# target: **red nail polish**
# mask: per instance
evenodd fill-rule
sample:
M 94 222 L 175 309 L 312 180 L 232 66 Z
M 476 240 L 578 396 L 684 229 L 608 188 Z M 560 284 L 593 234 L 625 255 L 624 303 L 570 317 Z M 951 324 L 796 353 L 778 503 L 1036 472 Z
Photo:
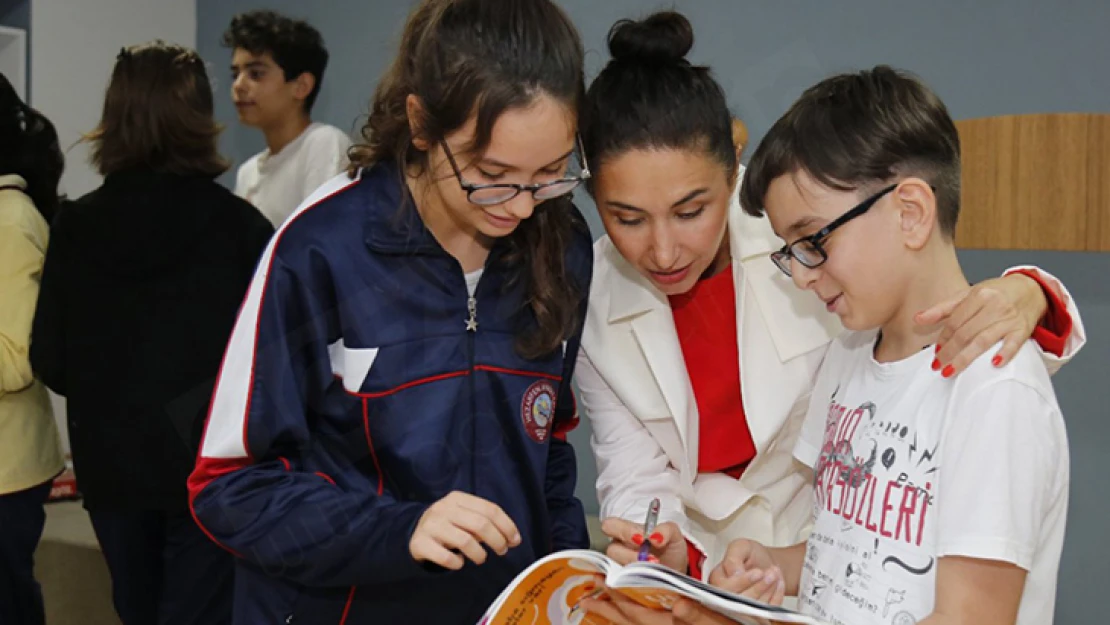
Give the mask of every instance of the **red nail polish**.
M 935 352 L 938 353 L 942 349 L 942 345 L 939 343 L 937 343 L 935 347 Z
M 657 565 L 660 561 L 657 557 L 652 555 L 653 556 L 648 556 L 648 557 L 647 561 L 651 563 L 656 563 Z
M 941 363 L 940 365 L 939 359 L 934 359 L 931 366 L 932 370 L 936 371 L 940 369 L 941 367 Z
M 947 365 L 942 372 L 942 377 L 947 378 L 951 377 L 954 373 L 954 367 L 951 365 Z
M 1003 358 L 1001 355 L 996 355 L 992 360 L 992 364 L 997 367 L 1001 365 Z
M 642 535 L 637 533 L 632 536 L 631 540 L 635 546 L 641 546 L 644 540 Z
M 648 538 L 651 542 L 658 545 L 663 542 L 663 536 L 660 532 L 655 532 Z

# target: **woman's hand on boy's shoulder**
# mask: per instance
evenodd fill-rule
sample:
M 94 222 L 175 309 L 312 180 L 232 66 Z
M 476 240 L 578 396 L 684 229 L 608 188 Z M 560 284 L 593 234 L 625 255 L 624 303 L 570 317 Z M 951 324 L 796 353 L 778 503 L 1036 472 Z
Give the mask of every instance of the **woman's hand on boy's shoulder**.
M 1031 336 L 1047 309 L 1047 299 L 1039 283 L 1020 272 L 984 281 L 946 301 L 918 314 L 915 320 L 921 326 L 944 324 L 937 342 L 937 354 L 932 367 L 945 377 L 950 377 L 961 372 L 1000 341 L 1005 342 L 991 361 L 996 366 L 1003 366 L 1011 360 Z

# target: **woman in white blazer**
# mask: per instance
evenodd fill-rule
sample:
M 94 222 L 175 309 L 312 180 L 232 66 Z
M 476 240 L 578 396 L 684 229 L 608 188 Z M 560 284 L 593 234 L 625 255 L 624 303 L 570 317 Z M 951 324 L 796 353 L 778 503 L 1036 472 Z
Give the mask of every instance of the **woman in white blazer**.
M 815 297 L 797 289 L 773 266 L 768 254 L 782 246 L 766 222 L 743 214 L 735 192 L 737 161 L 730 137 L 730 120 L 723 92 L 705 68 L 692 66 L 683 58 L 694 42 L 689 23 L 677 13 L 659 13 L 640 22 L 620 21 L 610 33 L 611 61 L 590 87 L 582 135 L 594 178 L 590 186 L 608 235 L 596 242 L 594 275 L 576 374 L 580 403 L 592 424 L 603 529 L 614 539 L 608 553 L 619 560 L 634 559 L 648 506 L 655 497 L 661 500 L 658 532 L 650 538 L 654 553 L 670 566 L 707 574 L 722 556 L 730 540 L 743 536 L 768 545 L 792 545 L 806 534 L 812 506 L 809 472 L 791 456 L 813 380 L 839 323 Z M 756 451 L 738 478 L 722 472 L 699 472 L 699 411 L 668 297 L 689 291 L 700 279 L 730 271 L 734 292 L 742 411 Z M 1062 353 L 1071 355 L 1084 343 L 1078 313 L 1063 287 L 1050 276 L 1032 271 L 979 284 L 948 318 L 947 341 L 933 366 L 950 362 L 939 374 L 952 375 L 985 350 L 976 347 L 1006 339 L 999 364 L 1003 364 L 1032 333 L 1048 306 L 1040 284 L 1052 290 L 1055 318 L 1075 320 Z M 948 309 L 931 312 L 929 322 L 939 322 Z M 1054 370 L 1065 360 L 1045 355 Z

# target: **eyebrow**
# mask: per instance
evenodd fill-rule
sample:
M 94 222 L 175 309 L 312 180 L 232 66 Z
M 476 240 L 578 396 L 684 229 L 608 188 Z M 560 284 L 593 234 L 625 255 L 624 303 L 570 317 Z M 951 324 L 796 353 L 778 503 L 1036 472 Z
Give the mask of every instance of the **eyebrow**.
M 708 187 L 700 187 L 689 192 L 670 206 L 671 210 L 709 191 Z M 618 201 L 612 200 L 606 202 L 607 205 L 617 208 L 637 212 L 646 213 L 647 211 L 641 208 Z
M 787 227 L 784 234 L 788 235 L 793 235 L 820 220 L 816 217 L 811 215 L 800 218 Z
M 509 170 L 516 170 L 520 168 L 489 157 L 484 157 L 477 162 Z M 575 148 L 572 147 L 568 152 L 551 162 L 543 166 L 541 169 L 550 167 L 570 157 L 573 153 Z
M 261 61 L 252 61 L 245 64 L 241 67 L 233 63 L 230 67 L 231 70 L 234 71 L 242 69 L 268 69 L 269 65 Z

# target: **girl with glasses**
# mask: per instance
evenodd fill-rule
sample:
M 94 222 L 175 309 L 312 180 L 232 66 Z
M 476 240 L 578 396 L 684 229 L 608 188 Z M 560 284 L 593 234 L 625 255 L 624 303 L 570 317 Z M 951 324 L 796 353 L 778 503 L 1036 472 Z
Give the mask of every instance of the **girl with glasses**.
M 567 196 L 588 175 L 575 135 L 583 93 L 583 50 L 577 31 L 551 0 L 424 0 L 409 16 L 394 65 L 379 84 L 349 173 L 323 186 L 282 225 L 262 259 L 228 348 L 190 490 L 194 514 L 213 539 L 238 555 L 236 623 L 473 623 L 516 574 L 551 550 L 588 546 L 583 509 L 574 497 L 575 453 L 563 436 L 577 421 L 569 384 L 577 354 L 592 264 L 590 232 Z
M 588 89 L 582 139 L 593 177 L 587 182 L 607 233 L 595 246 L 596 264 L 577 370 L 578 398 L 592 423 L 603 529 L 613 540 L 607 553 L 621 562 L 633 560 L 645 540 L 664 564 L 702 577 L 718 564 L 730 540 L 742 536 L 771 545 L 792 545 L 807 533 L 812 509 L 811 476 L 791 456 L 814 378 L 830 340 L 839 330 L 834 301 L 822 302 L 797 290 L 775 265 L 789 269 L 790 258 L 812 264 L 834 253 L 838 228 L 851 228 L 850 216 L 825 228 L 824 235 L 783 248 L 765 220 L 743 214 L 737 201 L 738 164 L 724 92 L 707 69 L 685 59 L 694 42 L 690 24 L 680 13 L 662 12 L 640 21 L 619 21 L 608 35 L 612 59 Z M 1069 317 L 1076 322 L 1070 337 L 1049 337 L 1038 329 L 1050 366 L 1057 367 L 1083 343 L 1078 314 L 1060 284 L 1034 271 L 981 283 L 957 304 L 919 316 L 920 323 L 947 325 L 934 366 L 937 375 L 952 376 L 986 347 L 1006 339 L 996 363 L 1002 366 L 1031 334 L 1046 311 L 1046 295 L 1054 300 L 1049 324 Z M 643 536 L 642 520 L 653 497 L 662 500 L 662 512 L 654 535 Z M 784 592 L 780 577 L 759 586 L 756 596 L 768 600 Z M 619 621 L 613 605 L 593 603 L 589 609 Z M 1038 280 L 1052 286 L 1044 294 Z

